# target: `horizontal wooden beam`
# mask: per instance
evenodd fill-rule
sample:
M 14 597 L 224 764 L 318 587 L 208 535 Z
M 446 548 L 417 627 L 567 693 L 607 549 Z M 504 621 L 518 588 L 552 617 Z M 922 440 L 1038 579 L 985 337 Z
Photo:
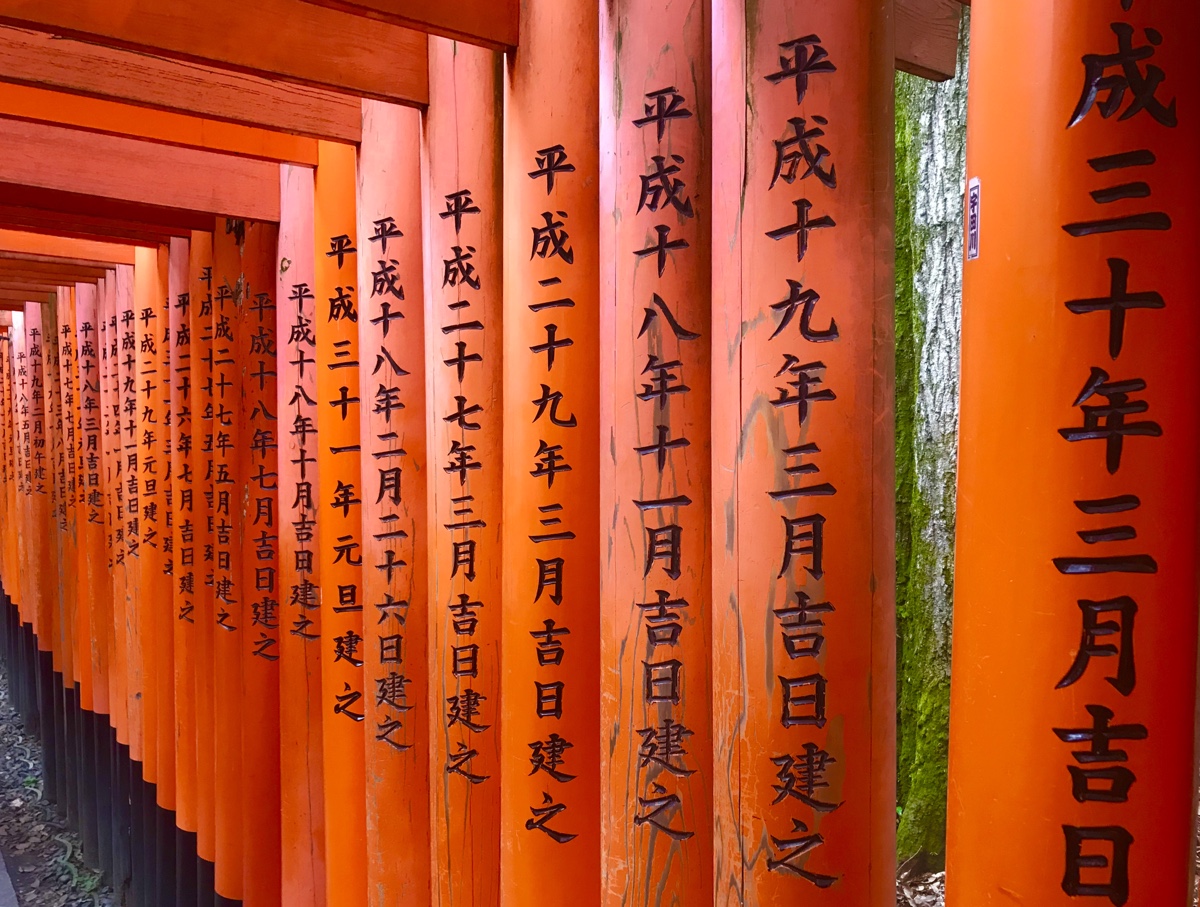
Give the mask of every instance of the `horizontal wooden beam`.
M 97 280 L 106 276 L 107 270 L 103 265 L 99 267 L 71 264 L 52 264 L 0 258 L 0 278 L 41 279 L 51 279 L 63 282 L 88 282 Z
M 424 105 L 428 100 L 427 37 L 424 33 L 335 11 L 299 0 L 146 0 L 0 0 L 0 23 L 99 44 L 398 103 Z
M 106 264 L 134 264 L 135 254 L 133 245 L 94 241 L 10 230 L 0 229 L 0 254 L 10 257 L 27 255 L 39 258 L 73 259 L 100 262 Z
M 59 281 L 44 280 L 46 281 L 10 279 L 0 276 L 0 289 L 6 289 L 31 294 L 56 292 L 59 286 L 64 285 Z
M 97 241 L 101 244 L 122 243 L 132 246 L 155 246 L 169 241 L 172 236 L 189 236 L 191 230 L 149 222 L 141 218 L 126 219 L 111 213 L 87 214 L 39 204 L 27 205 L 18 203 L 12 205 L 0 204 L 0 228 L 25 233 L 45 234 L 48 238 L 84 241 Z M 16 190 L 28 188 L 0 185 L 0 199 Z M 210 220 L 207 226 L 198 228 L 211 232 L 214 223 Z M 92 200 L 96 204 L 105 200 Z
M 358 15 L 497 50 L 517 47 L 519 0 L 401 0 L 306 0 L 318 5 Z
M 75 193 L 166 208 L 274 222 L 279 219 L 279 172 L 277 164 L 93 133 L 49 125 L 8 120 L 0 122 L 0 182 Z
M 0 241 L 0 263 L 28 263 L 40 265 L 110 269 L 114 267 L 114 263 L 93 259 L 45 255 L 6 250 Z
M 262 128 L 307 137 L 357 143 L 361 137 L 361 116 L 358 98 L 294 84 L 60 38 L 23 29 L 0 27 L 0 81 L 134 105 L 141 108 L 192 115 L 209 120 Z
M 292 135 L 176 113 L 141 108 L 113 101 L 66 94 L 46 89 L 0 82 L 0 117 L 59 125 L 112 135 L 121 135 L 152 142 L 236 155 L 263 160 L 316 166 L 317 139 Z
M 0 304 L 15 309 L 27 301 L 32 301 L 45 302 L 49 301 L 45 294 L 30 293 L 29 291 L 9 289 L 0 286 Z
M 896 69 L 934 81 L 944 81 L 954 76 L 956 70 L 963 2 L 959 0 L 895 0 L 894 11 Z

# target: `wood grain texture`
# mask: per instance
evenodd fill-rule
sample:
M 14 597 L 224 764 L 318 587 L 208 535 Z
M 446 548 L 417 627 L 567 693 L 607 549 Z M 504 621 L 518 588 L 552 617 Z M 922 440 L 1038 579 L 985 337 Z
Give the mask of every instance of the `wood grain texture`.
M 48 4 L 37 0 L 3 0 L 0 4 L 0 22 L 113 47 L 139 51 L 311 86 L 409 104 L 423 104 L 427 102 L 426 35 L 397 26 L 347 15 L 297 0 L 210 0 L 202 5 L 181 0 L 72 0 Z
M 101 262 L 107 264 L 133 264 L 135 251 L 131 245 L 83 240 L 10 230 L 0 229 L 0 257 L 14 259 L 25 257 L 41 260 L 92 262 Z
M 159 143 L 271 161 L 316 165 L 316 140 L 174 112 L 147 109 L 111 100 L 65 94 L 55 90 L 22 85 L 0 84 L 0 117 L 69 127 L 86 131 L 133 138 Z
M 317 5 L 398 25 L 496 50 L 516 47 L 518 36 L 518 0 L 457 0 L 447 3 L 442 0 L 306 0 Z
M 962 14 L 962 0 L 895 0 L 894 12 L 896 69 L 934 81 L 943 81 L 953 76 L 956 68 L 959 30 Z
M 124 137 L 91 134 L 61 127 L 14 121 L 0 122 L 0 141 L 6 152 L 0 164 L 0 181 L 22 185 L 176 209 L 250 218 L 265 221 L 278 221 L 279 211 L 278 165 L 208 152 L 147 143 Z
M 207 66 L 61 38 L 35 31 L 5 27 L 0 28 L 0 81 L 115 101 L 162 111 L 170 111 L 315 138 L 357 142 L 362 132 L 358 99 L 315 88 Z

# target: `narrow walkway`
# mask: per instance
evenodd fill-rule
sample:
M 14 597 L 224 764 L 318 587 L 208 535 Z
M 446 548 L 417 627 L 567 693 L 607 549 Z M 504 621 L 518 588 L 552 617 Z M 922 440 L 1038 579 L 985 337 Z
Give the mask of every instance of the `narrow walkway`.
M 26 733 L 11 703 L 6 675 L 0 670 L 0 849 L 4 865 L 0 866 L 0 907 L 118 907 L 98 873 L 86 866 L 80 855 L 80 842 L 53 804 L 41 798 L 44 787 L 40 742 Z

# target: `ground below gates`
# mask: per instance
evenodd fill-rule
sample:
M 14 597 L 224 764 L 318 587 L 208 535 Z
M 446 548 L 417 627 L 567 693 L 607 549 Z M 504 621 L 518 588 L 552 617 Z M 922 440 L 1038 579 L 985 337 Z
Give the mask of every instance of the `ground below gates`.
M 7 677 L 0 671 L 0 857 L 0 907 L 10 907 L 11 893 L 4 876 L 5 868 L 20 907 L 120 907 L 98 873 L 86 866 L 80 856 L 80 841 L 53 804 L 43 798 L 41 746 L 36 739 L 26 734 L 10 701 Z M 897 907 L 944 907 L 944 872 L 915 872 L 901 865 L 897 882 Z M 1200 879 L 1200 842 L 1196 854 L 1197 875 Z M 1200 891 L 1193 898 L 1193 907 L 1200 907 Z
M 41 747 L 37 740 L 26 734 L 10 700 L 7 678 L 0 672 L 0 851 L 21 907 L 118 907 L 110 889 L 104 887 L 100 875 L 86 866 L 80 855 L 80 841 L 54 806 L 43 798 Z M 0 907 L 6 907 L 5 888 L 0 878 Z

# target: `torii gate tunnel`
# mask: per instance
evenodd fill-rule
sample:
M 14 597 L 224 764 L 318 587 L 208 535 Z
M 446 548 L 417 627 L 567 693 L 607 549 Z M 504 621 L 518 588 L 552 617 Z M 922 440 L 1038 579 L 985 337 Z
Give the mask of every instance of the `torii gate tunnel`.
M 953 74 L 960 0 L 461 0 L 207 0 L 0 0 L 0 640 L 12 701 L 44 745 L 46 786 L 126 905 L 195 907 L 888 906 L 895 904 L 894 73 Z M 1200 6 L 1169 0 L 976 0 L 972 10 L 947 868 L 950 907 L 1185 904 L 1195 863 L 1200 310 L 1194 297 L 1200 193 Z

